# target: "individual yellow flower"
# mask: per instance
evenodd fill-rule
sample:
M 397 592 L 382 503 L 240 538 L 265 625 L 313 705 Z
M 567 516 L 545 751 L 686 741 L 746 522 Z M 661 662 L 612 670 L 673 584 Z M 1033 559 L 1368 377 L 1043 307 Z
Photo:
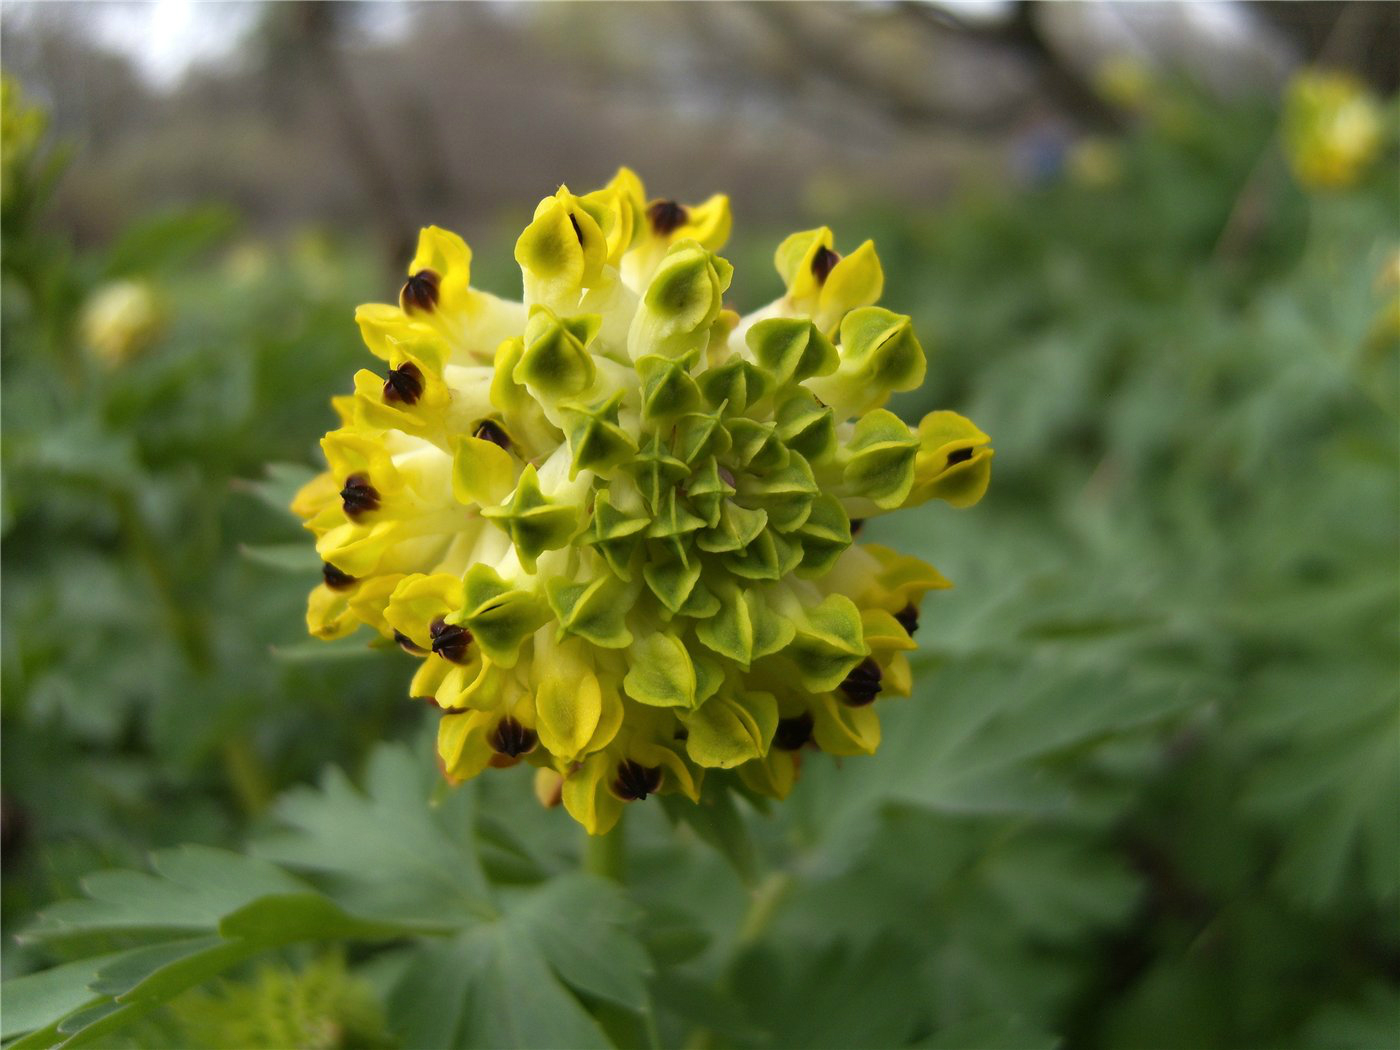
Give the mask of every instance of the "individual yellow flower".
M 1289 86 L 1285 105 L 1284 138 L 1288 159 L 1298 180 L 1307 187 L 1319 189 L 1345 188 L 1354 184 L 1362 177 L 1381 148 L 1383 126 L 1379 104 L 1360 82 L 1346 74 L 1310 70 L 1298 75 Z
M 81 333 L 84 343 L 101 363 L 108 367 L 118 367 L 138 355 L 157 339 L 165 327 L 166 311 L 157 292 L 147 280 L 123 279 L 110 282 L 98 288 L 83 307 L 80 322 Z
M 734 271 L 719 254 L 732 222 L 724 196 L 694 206 L 646 198 L 640 179 L 625 169 L 605 188 L 580 196 L 563 187 L 540 203 L 514 250 L 524 275 L 524 303 L 507 302 L 470 286 L 471 253 L 461 238 L 433 226 L 424 230 L 397 303 L 361 306 L 356 319 L 379 368 L 357 373 L 352 397 L 337 400 L 343 424 L 322 441 L 329 469 L 300 492 L 293 507 L 316 537 L 325 572 L 307 607 L 311 633 L 333 639 L 364 624 L 422 660 L 409 690 L 442 708 L 437 750 L 452 782 L 523 761 L 536 767 L 540 800 L 561 803 L 592 833 L 607 832 L 627 804 L 663 792 L 699 799 L 706 777 L 739 776 L 751 789 L 782 798 L 792 788 L 805 747 L 842 755 L 873 753 L 881 737 L 877 699 L 911 692 L 910 650 L 923 594 L 950 584 L 920 560 L 852 541 L 853 522 L 936 499 L 967 507 L 986 491 L 992 454 L 986 435 L 955 412 L 934 412 L 913 429 L 883 407 L 892 393 L 921 385 L 926 359 L 908 318 L 876 306 L 884 273 L 869 241 L 844 256 L 825 227 L 787 237 L 774 258 L 787 289 L 778 300 L 743 318 L 724 305 Z

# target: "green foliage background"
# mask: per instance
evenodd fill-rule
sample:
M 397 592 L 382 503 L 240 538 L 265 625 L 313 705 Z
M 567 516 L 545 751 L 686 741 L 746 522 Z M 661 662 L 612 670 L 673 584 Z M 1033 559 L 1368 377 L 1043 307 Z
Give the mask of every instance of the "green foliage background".
M 966 513 L 933 506 L 870 527 L 874 538 L 927 557 L 959 585 L 924 604 L 915 698 L 888 705 L 881 754 L 840 764 L 811 754 L 792 800 L 757 812 L 745 800 L 629 807 L 624 885 L 581 873 L 582 836 L 562 812 L 539 809 L 521 769 L 449 793 L 437 780 L 424 712 L 403 699 L 407 657 L 302 640 L 302 603 L 318 563 L 283 508 L 304 464 L 332 417 L 326 401 L 361 363 L 351 309 L 394 290 L 364 244 L 305 233 L 278 246 L 241 241 L 235 217 L 215 209 L 153 217 L 100 253 L 77 253 L 43 226 L 44 156 L 31 157 L 3 218 L 3 481 L 4 1037 L 6 1045 L 920 1047 L 1391 1047 L 1400 1039 L 1400 696 L 1397 692 L 1400 483 L 1397 290 L 1376 279 L 1400 245 L 1393 159 L 1353 191 L 1308 197 L 1291 182 L 1273 141 L 1277 114 L 1265 105 L 1226 110 L 1186 95 L 1114 147 L 1117 169 L 1104 185 L 1061 180 L 920 215 L 869 208 L 832 218 L 844 242 L 875 236 L 889 277 L 885 303 L 913 313 L 932 355 L 929 384 L 897 406 L 912 419 L 933 406 L 958 408 L 991 434 L 998 453 L 989 497 Z M 170 308 L 170 326 L 150 352 L 112 369 L 83 355 L 75 309 L 101 282 L 133 274 L 154 281 Z M 779 291 L 768 257 L 777 236 L 741 214 L 733 258 L 747 309 Z M 477 246 L 478 282 L 507 293 L 519 286 L 506 243 Z

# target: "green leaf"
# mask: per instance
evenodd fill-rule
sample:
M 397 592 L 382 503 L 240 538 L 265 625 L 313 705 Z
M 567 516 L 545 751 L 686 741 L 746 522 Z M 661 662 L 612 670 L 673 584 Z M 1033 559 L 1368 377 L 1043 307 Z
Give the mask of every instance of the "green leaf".
M 359 915 L 438 922 L 465 922 L 494 914 L 474 852 L 462 836 L 470 826 L 470 793 L 456 792 L 438 809 L 428 806 L 436 777 L 433 765 L 400 746 L 383 746 L 372 754 L 362 794 L 339 769 L 326 772 L 319 790 L 295 789 L 280 800 L 274 812 L 290 831 L 253 843 L 254 854 L 293 868 L 335 876 L 339 897 Z
M 89 1004 L 94 997 L 91 985 L 101 970 L 109 964 L 144 949 L 134 949 L 127 952 L 117 952 L 84 959 L 8 980 L 3 985 L 4 1010 L 0 1012 L 0 1039 L 8 1040 L 17 1035 L 34 1031 Z
M 333 641 L 308 640 L 269 647 L 268 652 L 273 661 L 282 664 L 315 664 L 365 660 L 373 657 L 380 658 L 380 650 L 373 646 L 361 632 Z
M 123 932 L 155 934 L 214 930 L 221 916 L 263 895 L 304 892 L 306 885 L 267 861 L 207 847 L 186 846 L 157 853 L 152 861 L 154 876 L 131 871 L 107 871 L 88 876 L 82 885 L 89 898 L 60 902 L 42 913 L 39 922 L 22 935 L 29 941 L 54 941 L 101 932 Z
M 237 225 L 237 216 L 230 208 L 220 205 L 208 205 L 197 208 L 159 213 L 145 218 L 126 229 L 107 252 L 106 271 L 111 276 L 184 268 L 228 237 Z
M 387 940 L 411 934 L 444 932 L 451 927 L 358 919 L 304 884 L 264 861 L 202 847 L 186 847 L 156 854 L 154 877 L 132 872 L 112 872 L 90 878 L 84 885 L 92 897 L 55 906 L 32 936 L 52 940 L 110 932 L 127 932 L 168 939 L 5 983 L 6 1036 L 32 1032 L 25 1045 L 86 1046 L 141 1018 L 158 1006 L 263 951 L 302 940 L 349 939 Z M 170 937 L 204 930 L 203 935 Z
M 761 1018 L 774 1047 L 807 1048 L 896 1047 L 907 1045 L 928 1008 L 917 984 L 920 957 L 906 944 L 888 937 L 862 948 L 833 942 L 818 952 L 809 948 L 782 958 L 776 958 L 768 941 L 742 955 L 731 982 L 753 1017 Z
M 1353 871 L 1377 900 L 1389 899 L 1400 891 L 1400 828 L 1394 818 L 1393 800 L 1400 796 L 1400 706 L 1392 686 L 1358 679 L 1352 667 L 1318 675 L 1272 675 L 1264 677 L 1276 712 L 1282 697 L 1303 697 L 1307 705 L 1284 711 L 1267 737 L 1283 742 L 1252 771 L 1246 802 L 1249 811 L 1287 824 L 1290 832 L 1275 876 L 1293 898 L 1314 907 L 1328 904 L 1342 894 Z M 1318 707 L 1318 696 L 1339 686 L 1354 700 L 1334 710 Z
M 391 1025 L 406 1046 L 473 1047 L 610 1047 L 606 1036 L 567 987 L 637 1010 L 644 1008 L 649 964 L 640 944 L 621 927 L 630 917 L 620 890 L 589 875 L 565 875 L 509 899 L 500 920 L 480 925 L 451 940 L 422 947 L 387 998 Z
M 304 574 L 312 573 L 320 570 L 322 563 L 311 543 L 290 543 L 286 544 L 240 545 L 238 551 L 251 562 L 280 571 Z
M 730 864 L 746 885 L 755 886 L 759 877 L 758 853 L 750 829 L 736 802 L 734 795 L 722 781 L 708 782 L 698 805 L 676 796 L 662 796 L 662 802 L 670 821 L 689 826 Z
M 234 490 L 252 496 L 280 515 L 291 515 L 290 506 L 298 490 L 317 475 L 316 471 L 302 464 L 290 463 L 270 463 L 264 469 L 264 478 L 256 480 L 237 479 L 231 483 Z
M 1312 1050 L 1367 1050 L 1392 1044 L 1400 1018 L 1400 991 L 1377 981 L 1367 986 L 1355 1002 L 1337 1002 L 1325 1004 L 1308 1022 L 1303 1029 L 1301 1045 Z
M 591 876 L 573 873 L 556 877 L 530 893 L 509 911 L 509 923 L 529 934 L 553 969 L 575 989 L 640 1012 L 647 1006 L 646 980 L 650 973 L 650 964 L 644 949 L 624 928 L 634 920 L 633 909 L 618 886 Z
M 1062 1044 L 1060 1039 L 1039 1029 L 1017 1014 L 992 1014 L 973 1017 L 953 1023 L 914 1045 L 925 1050 L 967 1050 L 972 1047 L 1006 1050 L 1054 1050 Z

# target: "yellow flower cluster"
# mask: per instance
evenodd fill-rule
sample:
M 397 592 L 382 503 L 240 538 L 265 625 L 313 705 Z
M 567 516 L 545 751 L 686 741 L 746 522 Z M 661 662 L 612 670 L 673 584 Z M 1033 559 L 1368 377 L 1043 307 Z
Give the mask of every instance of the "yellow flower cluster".
M 729 202 L 721 195 L 694 206 L 647 198 L 640 180 L 625 168 L 603 189 L 578 196 L 564 187 L 540 203 L 514 250 L 524 278 L 524 303 L 503 300 L 470 285 L 471 250 L 455 234 L 426 228 L 396 305 L 364 305 L 356 319 L 381 368 L 356 374 L 353 394 L 333 400 L 343 423 L 321 443 L 330 468 L 300 491 L 293 506 L 316 536 L 325 579 L 309 597 L 309 631 L 329 640 L 366 625 L 422 660 L 410 691 L 442 708 L 438 746 L 445 773 L 455 782 L 522 761 L 534 764 L 541 798 L 559 800 L 593 834 L 608 831 L 627 802 L 673 791 L 697 799 L 705 776 L 729 769 L 751 790 L 780 798 L 791 790 L 804 747 L 841 755 L 873 753 L 881 739 L 876 697 L 909 695 L 912 639 L 923 594 L 950 585 L 926 563 L 851 538 L 862 519 L 935 499 L 966 507 L 984 494 L 992 455 L 987 436 L 955 412 L 931 412 L 915 430 L 882 407 L 892 393 L 921 385 L 926 359 L 908 318 L 877 307 L 884 276 L 871 242 L 843 256 L 826 227 L 788 236 L 775 255 L 786 293 L 744 318 L 724 306 L 733 268 L 718 253 L 731 229 Z

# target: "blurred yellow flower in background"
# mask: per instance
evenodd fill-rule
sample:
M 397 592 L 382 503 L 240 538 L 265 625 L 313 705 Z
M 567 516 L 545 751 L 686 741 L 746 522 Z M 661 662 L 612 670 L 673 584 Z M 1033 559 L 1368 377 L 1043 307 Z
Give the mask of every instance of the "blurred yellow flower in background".
M 167 310 L 154 286 L 145 279 L 120 279 L 101 285 L 82 308 L 80 327 L 83 343 L 98 361 L 108 367 L 118 367 L 144 352 L 163 332 L 167 321 Z
M 1141 59 L 1125 55 L 1118 55 L 1102 63 L 1094 75 L 1093 82 L 1100 95 L 1109 102 L 1128 111 L 1139 111 L 1145 108 L 1151 100 L 1155 79 L 1149 66 Z
M 1099 136 L 1091 136 L 1078 141 L 1069 152 L 1066 163 L 1069 178 L 1078 185 L 1094 189 L 1111 187 L 1120 183 L 1123 176 L 1123 156 L 1121 146 L 1112 139 Z
M 0 197 L 6 210 L 15 198 L 39 147 L 48 123 L 47 113 L 39 107 L 29 105 L 18 82 L 12 76 L 0 76 Z
M 1383 123 L 1380 105 L 1358 80 L 1345 74 L 1313 70 L 1299 74 L 1288 87 L 1284 116 L 1284 140 L 1288 160 L 1297 178 L 1304 186 L 1315 189 L 1339 189 L 1353 185 L 1362 177 L 1379 152 L 1383 139 Z

